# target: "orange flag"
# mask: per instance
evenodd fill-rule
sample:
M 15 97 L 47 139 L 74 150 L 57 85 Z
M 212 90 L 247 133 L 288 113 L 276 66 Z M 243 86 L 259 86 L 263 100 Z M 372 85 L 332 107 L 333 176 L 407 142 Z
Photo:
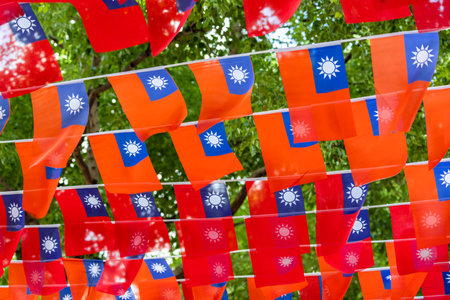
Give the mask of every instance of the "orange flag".
M 322 280 L 323 300 L 341 300 L 346 293 L 351 281 L 353 274 L 345 274 L 335 269 L 326 263 L 324 257 L 318 257 L 319 266 L 322 276 Z
M 39 297 L 39 295 L 32 295 L 29 291 L 27 286 L 27 282 L 23 265 L 22 263 L 13 262 L 9 266 L 9 298 L 5 299 L 16 299 L 37 300 Z
M 249 299 L 251 300 L 270 299 L 274 299 L 282 296 L 305 288 L 308 284 L 306 280 L 302 282 L 298 283 L 291 284 L 281 285 L 268 286 L 259 288 L 256 287 L 254 278 L 247 278 L 248 289 L 249 293 Z

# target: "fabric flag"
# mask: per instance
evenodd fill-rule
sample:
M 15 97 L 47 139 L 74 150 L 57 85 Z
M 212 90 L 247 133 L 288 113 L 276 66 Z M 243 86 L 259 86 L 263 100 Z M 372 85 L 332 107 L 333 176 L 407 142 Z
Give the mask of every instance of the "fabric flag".
M 228 281 L 234 278 L 232 263 L 231 258 L 229 253 L 225 254 L 221 254 L 210 256 L 202 256 L 196 257 L 182 256 L 184 273 L 186 280 L 186 285 L 189 287 L 216 284 Z
M 344 56 L 341 45 L 333 45 L 324 47 L 277 53 L 278 61 L 292 121 L 292 131 L 294 138 L 294 143 L 341 139 L 356 136 L 355 127 L 352 114 L 349 90 Z M 298 69 L 304 70 L 299 74 Z
M 101 175 L 107 191 L 111 193 L 121 193 L 128 194 L 141 193 L 161 189 L 162 187 L 148 155 L 145 143 L 141 142 L 134 132 L 118 132 L 120 133 L 98 135 L 89 137 L 89 141 L 91 146 Z
M 248 37 L 261 36 L 274 31 L 286 22 L 292 17 L 297 10 L 302 0 L 289 1 L 285 0 L 281 1 L 269 0 L 260 1 L 256 0 L 243 0 L 246 23 Z
M 320 147 L 317 142 L 303 143 L 295 143 L 292 131 L 291 120 L 290 116 L 288 112 L 259 115 L 255 115 L 254 119 L 257 130 L 263 157 L 269 181 L 270 190 L 273 192 L 282 190 L 292 186 L 307 183 L 326 178 L 326 168 Z
M 450 0 L 441 0 L 437 1 L 429 0 L 417 1 L 417 0 L 413 2 L 413 9 L 416 25 L 419 31 L 420 32 L 440 30 L 450 27 Z
M 0 4 L 0 25 L 1 25 L 8 22 L 12 20 L 18 15 L 22 14 L 24 12 L 23 11 L 20 5 L 16 2 L 8 2 Z
M 27 284 L 32 294 L 45 295 L 53 294 L 67 286 L 61 252 L 61 245 L 58 227 L 42 227 L 38 228 L 34 227 L 24 229 L 22 241 L 22 251 L 23 265 L 25 272 Z
M 108 250 L 111 240 L 111 229 L 112 225 L 108 214 L 98 189 L 96 188 L 81 188 L 79 189 L 70 189 L 58 190 L 55 196 L 63 215 L 65 232 L 65 251 L 67 256 L 74 256 L 90 254 Z
M 341 0 L 341 4 L 343 9 L 344 14 L 346 23 L 376 22 L 396 19 L 408 17 L 412 14 L 406 2 L 404 5 L 393 5 L 388 2 L 390 1 L 380 0 Z M 402 1 L 395 0 L 397 3 Z
M 427 136 L 428 160 L 428 165 L 430 169 L 435 167 L 446 154 L 450 146 L 450 137 L 449 133 L 450 125 L 450 106 L 448 105 L 450 96 L 450 89 L 445 89 L 441 90 L 428 90 L 424 98 L 424 102 Z
M 316 240 L 318 245 L 317 252 L 319 256 L 329 255 L 339 253 L 348 241 L 350 235 L 359 211 L 363 204 L 366 198 L 369 186 L 368 185 L 356 186 L 351 173 L 331 175 L 323 180 L 315 181 L 317 211 L 316 218 Z M 369 235 L 370 237 L 370 230 L 365 233 Z M 368 226 L 367 220 L 364 226 Z
M 195 126 L 183 126 L 176 130 L 169 132 L 178 155 L 186 174 L 194 189 L 197 190 L 205 186 L 211 182 L 231 173 L 242 170 L 243 168 L 230 146 L 227 139 L 225 128 L 223 122 L 215 125 L 199 135 Z
M 144 141 L 153 134 L 170 131 L 179 127 L 187 115 L 187 109 L 182 95 L 176 84 L 170 75 L 165 69 L 124 75 L 107 77 L 112 86 L 127 117 L 140 140 Z
M 249 207 L 252 217 L 246 220 L 247 235 L 250 248 L 285 248 L 294 247 L 299 248 L 301 253 L 310 253 L 310 248 L 309 237 L 303 197 L 301 186 L 294 186 L 271 194 L 269 184 L 265 179 L 260 181 L 247 181 L 246 183 Z
M 351 168 L 355 185 L 359 186 L 374 181 L 394 176 L 400 172 L 406 164 L 407 158 L 407 145 L 404 133 L 398 132 L 380 135 L 381 129 L 385 121 L 386 115 L 377 113 L 380 111 L 378 99 L 368 99 L 368 100 L 351 103 L 357 131 L 357 136 L 349 139 L 344 139 L 345 146 L 350 167 Z
M 199 133 L 203 132 L 212 126 L 225 120 L 233 119 L 252 114 L 251 97 L 254 81 L 254 74 L 251 60 L 249 56 L 240 56 L 189 64 L 189 67 L 194 74 L 202 94 L 202 104 L 197 129 Z
M 390 133 L 394 131 L 409 131 L 434 73 L 439 53 L 439 36 L 437 32 L 432 33 L 414 34 L 409 34 L 394 36 L 383 38 L 377 38 L 370 40 L 373 70 L 378 109 L 377 117 L 382 121 L 379 125 L 380 134 Z
M 302 299 L 311 300 L 320 300 L 325 299 L 325 298 L 322 293 L 322 278 L 319 274 L 319 276 L 307 276 L 305 277 L 308 285 L 304 288 L 299 291 L 301 300 Z
M 302 259 L 300 254 L 297 249 L 293 248 L 291 249 L 268 249 L 260 250 L 262 249 L 250 250 L 250 256 L 253 268 L 253 272 L 255 276 L 255 285 L 257 288 L 267 286 L 291 284 L 305 282 Z
M 158 209 L 155 202 L 152 192 L 141 193 L 137 194 L 112 194 L 107 192 L 107 196 L 115 221 L 116 236 L 115 241 L 120 244 L 114 248 L 119 249 L 121 256 L 139 255 L 148 252 L 158 250 L 165 250 L 170 249 L 170 241 L 167 229 Z
M 27 285 L 27 279 L 24 268 L 23 263 L 15 262 L 9 265 L 8 279 L 9 287 L 9 299 L 13 300 L 15 299 L 38 300 L 39 296 L 37 295 L 32 295 Z M 5 298 L 0 298 L 3 299 Z
M 395 254 L 397 270 L 399 275 L 404 275 L 419 272 L 424 272 L 428 271 L 436 265 L 439 265 L 449 260 L 448 248 L 447 244 L 424 248 L 419 248 L 416 242 L 413 219 L 410 207 L 409 205 L 401 205 L 397 206 L 391 206 L 390 209 L 394 242 Z
M 50 295 L 41 297 L 41 300 L 70 300 L 74 299 L 72 294 L 70 286 L 68 286 L 64 288 L 57 293 Z
M 0 267 L 0 274 L 3 273 L 2 269 L 8 266 L 16 250 L 23 232 L 25 220 L 25 214 L 22 207 L 22 194 L 10 194 L 8 195 L 0 195 Z
M 414 221 L 414 225 L 417 242 L 418 247 L 429 247 L 450 244 L 450 162 L 440 162 L 434 169 L 430 170 L 427 165 L 414 165 L 406 166 L 404 170 L 408 186 L 409 195 L 411 203 L 411 210 Z
M 391 299 L 391 294 L 392 278 L 391 273 L 389 269 L 386 270 L 358 272 L 358 277 L 363 295 L 364 299 Z
M 167 299 L 181 299 L 181 294 L 174 274 L 165 259 L 161 258 L 153 258 L 151 259 L 145 259 L 133 283 L 133 288 L 138 291 L 140 299 L 154 300 Z
M 21 10 L 16 5 L 18 4 L 8 3 L 7 5 L 13 9 L 14 18 L 7 23 L 0 25 L 0 34 L 1 38 L 0 47 L 0 92 L 4 98 L 11 98 L 26 94 L 36 89 L 49 83 L 62 80 L 60 69 L 52 48 L 37 18 L 29 4 L 20 4 Z
M 182 28 L 186 21 L 196 1 L 197 0 L 146 0 L 147 11 L 149 32 L 152 55 L 156 56 L 162 52 L 170 43 Z
M 228 300 L 228 295 L 226 289 L 226 282 L 222 283 L 203 286 L 188 287 L 183 281 L 181 284 L 183 292 L 184 299 L 187 300 Z
M 247 278 L 247 282 L 249 295 L 249 299 L 252 300 L 271 299 L 269 300 L 276 299 L 290 299 L 288 298 L 283 298 L 283 295 L 290 294 L 295 291 L 302 290 L 309 284 L 305 281 L 299 283 L 279 285 L 260 287 L 256 287 L 255 282 L 255 278 Z
M 425 300 L 432 300 L 439 299 L 441 300 L 450 298 L 444 296 L 450 296 L 450 273 L 448 269 L 448 264 L 446 270 L 433 270 L 427 273 L 427 275 L 424 280 L 422 286 L 422 292 Z
M 318 257 L 318 260 L 321 273 L 322 283 L 322 295 L 323 299 L 332 300 L 338 300 L 343 299 L 346 293 L 352 279 L 352 274 L 345 274 L 340 272 L 329 265 L 328 265 L 323 257 Z
M 10 108 L 9 99 L 5 99 L 0 95 L 0 134 L 1 134 L 5 127 L 9 119 L 10 115 Z

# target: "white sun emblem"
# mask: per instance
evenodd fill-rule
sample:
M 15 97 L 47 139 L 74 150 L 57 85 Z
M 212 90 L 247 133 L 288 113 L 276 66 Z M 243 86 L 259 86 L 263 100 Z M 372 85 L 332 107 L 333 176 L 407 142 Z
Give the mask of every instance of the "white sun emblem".
M 153 207 L 151 200 L 147 195 L 143 194 L 138 194 L 136 195 L 135 195 L 133 200 L 137 207 L 141 209 L 142 210 L 146 210 L 148 211 L 152 209 Z
M 386 123 L 390 122 L 394 118 L 394 114 L 393 110 L 389 107 L 380 107 L 380 109 L 376 111 L 375 110 L 374 118 L 375 116 L 377 120 L 381 121 L 381 123 Z
M 418 249 L 416 255 L 417 253 L 417 258 L 421 260 L 422 261 L 429 261 L 433 259 L 434 257 L 434 253 L 433 249 L 429 248 L 424 248 L 422 249 Z
M 437 227 L 439 225 L 441 218 L 439 214 L 432 212 L 428 212 L 424 214 L 421 219 L 422 223 L 422 224 L 425 228 L 430 229 Z
M 135 249 L 142 249 L 143 245 L 145 244 L 146 240 L 143 234 L 144 233 L 139 232 L 135 232 L 137 233 L 134 233 L 130 240 L 131 246 Z
M 287 240 L 293 237 L 293 228 L 290 226 L 285 224 L 281 224 L 276 227 L 275 232 L 276 233 L 278 238 L 282 239 Z
M 168 84 L 168 80 L 165 79 L 165 77 L 158 76 L 154 75 L 156 76 L 149 77 L 148 81 L 147 81 L 150 86 L 150 88 L 154 88 L 156 90 L 161 90 L 167 86 Z
M 235 66 L 231 66 L 231 68 L 227 70 L 229 71 L 228 75 L 229 75 L 231 80 L 234 81 L 234 84 L 237 83 L 241 84 L 246 82 L 245 78 L 246 79 L 250 78 L 248 77 L 249 73 L 248 74 L 247 69 L 243 69 L 243 67 L 242 66 L 238 67 L 236 64 Z
M 209 228 L 204 231 L 204 235 L 207 240 L 214 243 L 218 242 L 222 239 L 223 235 L 221 231 L 216 228 Z
M 52 254 L 50 253 L 56 252 L 57 247 L 58 243 L 57 243 L 56 239 L 50 236 L 46 236 L 42 241 L 42 246 L 45 253 Z
M 18 204 L 13 202 L 9 205 L 8 210 L 9 217 L 11 221 L 16 222 L 20 221 L 21 217 L 22 219 L 22 214 L 23 210 L 22 209 Z
M 119 296 L 119 299 L 127 300 L 132 299 L 132 295 L 130 291 L 126 291 L 122 296 Z
M 215 276 L 220 278 L 225 276 L 226 270 L 225 266 L 221 263 L 215 263 L 213 266 L 213 272 Z
M 430 53 L 434 50 L 429 48 L 428 44 L 425 48 L 423 44 L 422 44 L 420 48 L 416 46 L 416 51 L 412 51 L 413 56 L 410 58 L 414 61 L 413 63 L 417 68 L 421 67 L 422 69 L 424 65 L 428 67 L 428 62 L 432 62 L 431 57 L 434 57 L 434 55 Z
M 99 264 L 97 263 L 91 263 L 90 265 L 89 263 L 88 271 L 91 277 L 94 278 L 99 277 L 101 272 L 101 269 Z
M 293 263 L 294 259 L 294 257 L 293 257 L 285 256 L 287 257 L 282 257 L 278 259 L 278 261 L 279 265 L 283 267 L 287 267 L 291 265 Z
M 0 106 L 0 120 L 3 120 L 6 115 L 6 110 L 2 108 L 4 107 Z
M 134 156 L 136 156 L 140 152 L 142 148 L 141 143 L 135 141 L 129 140 L 131 141 L 126 141 L 124 145 L 123 143 L 123 151 L 124 149 L 127 155 L 128 153 L 129 157 Z
M 30 33 L 30 31 L 34 31 L 35 30 L 34 27 L 38 26 L 35 24 L 36 20 L 32 19 L 32 17 L 25 14 L 24 15 L 19 17 L 14 20 L 13 21 L 13 26 L 23 33 L 25 32 Z
M 80 112 L 80 110 L 84 109 L 83 105 L 86 103 L 82 101 L 84 99 L 78 95 L 72 94 L 71 96 L 69 95 L 67 100 L 65 100 L 67 109 L 66 111 L 69 111 L 71 115 L 72 114 L 76 114 Z
M 204 139 L 210 147 L 214 147 L 215 148 L 219 147 L 220 148 L 223 144 L 223 140 L 220 135 L 216 132 L 210 131 L 211 132 L 207 132 Z
M 294 137 L 303 138 L 309 135 L 311 130 L 309 126 L 306 122 L 302 121 L 296 121 L 291 127 L 290 129 L 292 132 L 294 136 Z
M 167 268 L 163 264 L 159 263 L 153 263 L 151 266 L 152 270 L 157 273 L 162 273 L 166 272 Z
M 346 193 L 348 194 L 348 199 L 352 201 L 350 202 L 353 203 L 359 204 L 359 202 L 363 200 L 367 192 L 367 188 L 365 185 L 356 187 L 352 182 L 347 188 L 347 189 Z
M 163 300 L 171 300 L 176 298 L 177 294 L 175 290 L 173 289 L 166 289 L 162 291 L 161 295 Z
M 62 300 L 72 300 L 72 296 L 68 294 L 67 294 L 63 296 Z
M 446 277 L 447 283 L 450 283 L 450 274 L 446 274 Z
M 324 78 L 328 77 L 331 80 L 332 76 L 336 77 L 336 73 L 341 72 L 337 69 L 341 66 L 337 64 L 338 60 L 333 61 L 335 60 L 334 59 L 333 57 L 330 58 L 329 59 L 327 55 L 326 58 L 321 58 L 322 62 L 318 62 L 319 66 L 321 66 L 316 69 L 320 70 L 319 76 L 320 75 L 324 74 Z
M 440 176 L 441 176 L 440 180 L 442 181 L 442 185 L 445 185 L 446 189 L 450 184 L 450 170 L 446 170 L 448 171 L 444 171 Z
M 225 203 L 225 197 L 220 193 L 216 191 L 211 191 L 213 192 L 208 192 L 208 194 L 206 197 L 206 201 L 205 201 L 207 206 L 214 209 L 219 209 L 219 207 L 222 207 Z
M 292 188 L 288 188 L 283 190 L 278 194 L 280 194 L 278 198 L 282 201 L 280 202 L 286 206 L 290 205 L 289 206 L 291 207 L 297 205 L 297 201 L 298 203 L 300 200 L 300 196 L 297 191 Z
M 100 208 L 102 204 L 100 200 L 97 196 L 90 194 L 84 197 L 84 202 L 91 208 L 96 209 Z
M 352 267 L 354 267 L 358 264 L 359 258 L 359 256 L 354 252 L 348 252 L 346 255 L 345 259 L 347 264 Z
M 352 234 L 358 234 L 364 232 L 366 228 L 366 224 L 367 225 L 365 220 L 361 218 L 357 218 L 354 223 L 352 227 Z
M 42 282 L 42 275 L 39 271 L 35 270 L 33 270 L 30 276 L 31 283 L 34 285 L 36 285 Z

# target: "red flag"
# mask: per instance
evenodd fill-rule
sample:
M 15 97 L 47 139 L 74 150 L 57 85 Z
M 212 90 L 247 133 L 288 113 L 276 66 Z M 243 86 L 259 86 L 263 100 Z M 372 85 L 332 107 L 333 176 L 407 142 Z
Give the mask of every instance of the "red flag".
M 184 272 L 186 280 L 186 284 L 188 287 L 221 283 L 228 281 L 234 278 L 233 269 L 230 254 L 220 254 L 212 256 L 190 257 L 186 256 L 182 256 Z
M 109 258 L 105 262 L 102 274 L 96 286 L 96 290 L 104 293 L 122 296 L 127 293 L 130 294 L 129 290 L 131 285 L 133 281 L 136 277 L 141 267 L 143 260 L 143 255 L 134 257 L 125 258 L 121 258 L 109 255 Z
M 97 135 L 88 137 L 101 175 L 107 191 L 111 193 L 139 193 L 161 189 L 162 187 L 148 155 L 145 143 L 141 142 L 134 132 L 121 132 L 121 133 Z
M 176 130 L 170 132 L 172 140 L 181 162 L 188 178 L 195 190 L 198 190 L 213 181 L 231 173 L 242 170 L 242 166 L 229 145 L 226 134 L 223 122 L 215 125 L 199 135 L 195 126 L 183 126 Z
M 29 4 L 21 4 L 21 9 L 11 3 L 8 3 L 9 7 L 14 10 L 8 16 L 9 22 L 0 26 L 1 38 L 0 49 L 0 93 L 6 98 L 11 98 L 26 94 L 36 89 L 49 83 L 62 80 L 61 73 L 52 48 L 37 18 Z
M 203 132 L 212 126 L 225 120 L 233 119 L 252 114 L 251 101 L 251 97 L 254 81 L 254 74 L 251 60 L 249 56 L 240 56 L 189 64 L 189 67 L 194 74 L 202 94 L 202 106 L 197 127 L 199 133 Z
M 278 285 L 269 286 L 261 287 L 256 287 L 255 282 L 255 278 L 247 278 L 247 282 L 249 295 L 249 299 L 251 300 L 270 299 L 274 299 L 282 296 L 286 294 L 294 292 L 294 291 L 303 290 L 308 283 L 305 281 L 298 283 Z
M 302 299 L 311 300 L 322 300 L 322 277 L 320 276 L 305 276 L 307 284 L 309 284 L 307 286 L 299 291 L 301 300 Z
M 306 142 L 341 139 L 356 136 L 352 112 L 344 57 L 341 45 L 335 45 L 296 51 L 280 52 L 277 55 L 291 117 L 294 142 Z M 299 68 L 303 71 L 298 73 Z
M 187 300 L 227 300 L 228 298 L 226 290 L 226 282 L 218 284 L 208 285 L 201 286 L 189 287 L 183 282 L 181 284 L 183 292 L 184 299 Z
M 307 183 L 321 179 L 326 178 L 326 170 L 320 146 L 317 142 L 305 143 L 295 143 L 291 128 L 291 120 L 288 112 L 259 115 L 255 115 L 254 119 L 268 176 L 270 189 L 273 192 L 288 188 L 292 186 Z
M 358 273 L 358 277 L 363 295 L 364 299 L 391 299 L 392 279 L 393 279 L 391 273 L 389 269 L 385 270 L 375 271 L 366 271 Z
M 142 142 L 152 135 L 157 133 L 170 131 L 179 127 L 187 115 L 187 109 L 183 97 L 176 84 L 170 75 L 165 69 L 143 72 L 126 75 L 107 77 L 112 86 L 127 117 L 138 136 Z
M 446 300 L 450 299 L 450 273 L 448 270 L 448 264 L 446 270 L 432 270 L 428 272 L 422 285 L 422 292 L 425 300 Z
M 70 286 L 68 286 L 64 288 L 57 293 L 50 295 L 41 297 L 41 300 L 71 300 L 73 299 L 71 290 Z
M 332 300 L 338 300 L 343 299 L 350 284 L 352 278 L 352 274 L 344 274 L 338 271 L 326 263 L 323 257 L 318 257 L 319 265 L 322 276 L 322 291 L 323 299 Z
M 407 3 L 403 3 L 400 6 L 401 0 L 395 0 L 396 5 L 392 5 L 389 1 L 381 0 L 341 0 L 341 1 L 346 23 L 376 22 L 395 19 L 404 18 L 412 15 Z
M 254 0 L 243 0 L 248 37 L 261 36 L 274 31 L 286 22 L 292 17 L 298 8 L 302 0 L 287 1 L 287 0 L 278 1 L 274 0 L 266 0 L 262 1 Z
M 421 32 L 428 31 L 441 30 L 450 27 L 450 0 L 441 0 L 437 1 L 429 0 L 418 1 L 416 0 L 413 4 L 413 8 L 414 16 L 417 28 Z
M 434 33 L 414 34 L 408 34 L 383 38 L 375 38 L 370 40 L 371 48 L 372 62 L 378 110 L 377 111 L 377 118 L 381 119 L 379 130 L 381 134 L 389 134 L 395 131 L 409 131 L 426 91 L 433 76 L 435 69 L 439 52 L 439 36 L 437 32 Z
M 450 89 L 444 89 L 442 90 L 429 90 L 424 97 L 424 102 L 426 122 L 427 137 L 428 157 L 429 162 L 428 163 L 429 168 L 434 168 L 445 155 L 450 147 L 450 136 L 448 132 L 450 128 L 450 108 L 448 105 L 448 100 L 450 96 Z
M 195 0 L 146 0 L 149 32 L 152 55 L 156 56 L 164 50 L 183 27 L 195 3 Z
M 8 2 L 0 4 L 0 25 L 1 25 L 12 20 L 17 16 L 23 13 L 23 11 L 20 5 L 16 2 Z
M 345 139 L 344 142 L 355 185 L 359 186 L 377 180 L 393 176 L 401 172 L 407 161 L 407 147 L 405 135 L 401 132 L 397 132 L 380 135 L 382 125 L 384 121 L 382 115 L 378 119 L 379 103 L 378 99 L 370 99 L 352 103 L 352 107 L 357 131 L 357 136 L 353 138 Z
M 36 300 L 40 297 L 37 295 L 32 295 L 27 285 L 27 277 L 26 279 L 23 263 L 15 262 L 9 265 L 8 279 L 9 287 L 9 298 L 5 298 L 13 300 L 16 299 Z

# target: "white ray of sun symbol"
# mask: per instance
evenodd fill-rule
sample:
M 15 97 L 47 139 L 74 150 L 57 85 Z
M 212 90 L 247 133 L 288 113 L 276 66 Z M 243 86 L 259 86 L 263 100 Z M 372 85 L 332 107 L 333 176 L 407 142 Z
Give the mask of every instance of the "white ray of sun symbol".
M 38 26 L 35 24 L 36 20 L 32 19 L 32 17 L 25 14 L 24 15 L 17 18 L 13 20 L 13 26 L 19 28 L 17 29 L 23 33 L 25 32 L 30 33 L 30 30 L 33 31 L 35 30 L 34 27 Z
M 380 109 L 376 111 L 375 110 L 374 118 L 375 116 L 377 120 L 381 121 L 381 123 L 386 123 L 390 122 L 394 118 L 394 114 L 393 110 L 389 107 L 380 107 Z
M 42 246 L 45 253 L 52 254 L 50 253 L 56 252 L 57 247 L 58 243 L 57 243 L 56 239 L 50 236 L 46 236 L 42 241 Z
M 80 110 L 84 109 L 83 105 L 86 103 L 82 101 L 84 99 L 78 95 L 73 94 L 70 96 L 69 94 L 68 99 L 65 100 L 67 109 L 66 111 L 69 111 L 71 115 L 74 114 L 76 114 L 80 112 Z
M 126 291 L 122 296 L 119 296 L 119 299 L 127 300 L 132 299 L 132 295 L 130 291 Z
M 92 278 L 96 278 L 96 277 L 100 276 L 101 270 L 100 265 L 97 263 L 90 263 L 88 267 L 88 271 L 90 275 Z
M 437 227 L 439 224 L 441 219 L 440 215 L 434 212 L 427 212 L 421 217 L 422 224 L 425 228 L 430 229 Z
M 294 137 L 303 138 L 309 135 L 311 130 L 309 126 L 306 122 L 302 121 L 297 121 L 295 122 L 294 122 L 290 129 L 293 133 Z
M 68 294 L 67 294 L 63 296 L 62 300 L 72 300 L 72 296 Z
M 204 231 L 204 235 L 207 240 L 214 243 L 218 242 L 222 239 L 223 235 L 221 231 L 216 228 L 209 228 Z
M 447 283 L 450 283 L 450 274 L 446 274 L 446 277 Z
M 102 204 L 100 200 L 97 196 L 91 194 L 84 196 L 84 202 L 91 208 L 96 209 L 100 208 Z
M 280 257 L 278 260 L 279 265 L 283 267 L 287 267 L 291 265 L 293 263 L 294 259 L 294 257 L 286 256 L 284 257 Z
M 131 238 L 130 240 L 131 246 L 135 249 L 142 249 L 146 241 L 145 237 L 144 237 L 143 233 L 139 232 L 135 232 Z
M 147 195 L 143 194 L 138 194 L 136 195 L 135 195 L 133 200 L 137 207 L 141 209 L 142 210 L 151 210 L 153 207 L 151 200 Z
M 129 140 L 131 141 L 126 141 L 124 145 L 123 143 L 123 148 L 129 156 L 129 157 L 134 156 L 136 156 L 140 152 L 142 148 L 141 143 L 138 142 L 134 140 Z
M 429 248 L 424 248 L 422 249 L 418 249 L 416 253 L 417 254 L 417 258 L 421 260 L 422 261 L 429 261 L 433 259 L 434 257 L 434 253 L 433 249 Z
M 356 233 L 357 234 L 364 232 L 366 228 L 366 224 L 367 225 L 365 220 L 361 218 L 357 218 L 354 223 L 352 227 L 352 234 Z
M 442 181 L 442 185 L 445 185 L 446 189 L 450 184 L 450 170 L 446 170 L 448 171 L 443 171 L 443 173 L 439 176 L 441 176 L 440 180 Z
M 434 50 L 429 48 L 428 44 L 425 48 L 423 44 L 422 44 L 420 48 L 416 46 L 416 51 L 412 51 L 413 56 L 410 58 L 414 61 L 413 63 L 417 68 L 421 67 L 422 69 L 424 65 L 428 67 L 428 62 L 432 62 L 431 57 L 434 57 L 434 55 L 430 53 Z
M 150 88 L 154 88 L 156 90 L 161 90 L 167 86 L 168 84 L 168 80 L 165 79 L 165 77 L 157 76 L 156 75 L 149 77 L 149 79 L 147 81 L 150 86 Z
M 293 237 L 293 229 L 291 226 L 284 224 L 279 224 L 275 229 L 275 233 L 276 233 L 278 238 L 282 239 L 287 240 Z
M 336 77 L 336 73 L 341 72 L 337 69 L 341 66 L 337 64 L 338 60 L 333 61 L 335 60 L 332 56 L 330 59 L 327 55 L 326 58 L 321 58 L 322 62 L 318 62 L 319 66 L 321 66 L 316 69 L 320 70 L 319 76 L 320 75 L 324 74 L 324 78 L 328 77 L 331 80 L 332 76 Z
M 220 278 L 225 276 L 226 270 L 225 266 L 221 263 L 218 263 L 218 262 L 213 265 L 213 272 L 215 276 Z
M 22 214 L 23 210 L 22 209 L 18 204 L 13 202 L 8 206 L 8 210 L 9 218 L 14 222 L 18 222 L 22 218 Z
M 392 275 L 388 275 L 384 278 L 390 281 L 392 277 L 390 276 Z
M 215 209 L 219 209 L 219 207 L 222 207 L 225 203 L 225 198 L 222 193 L 215 191 L 211 191 L 213 192 L 208 192 L 208 194 L 206 197 L 206 204 L 207 206 Z
M 223 140 L 220 135 L 216 132 L 210 131 L 205 134 L 205 138 L 204 139 L 210 147 L 218 148 L 216 147 L 220 147 L 219 148 L 223 145 Z
M 231 73 L 227 74 L 231 77 L 229 78 L 234 81 L 234 85 L 235 83 L 239 83 L 239 86 L 243 81 L 244 83 L 246 82 L 245 78 L 246 79 L 250 78 L 248 77 L 249 73 L 248 74 L 247 69 L 243 69 L 243 67 L 242 66 L 238 67 L 236 64 L 235 66 L 231 66 L 231 68 L 227 70 Z
M 163 300 L 171 300 L 176 298 L 177 294 L 175 290 L 173 289 L 164 289 L 161 294 Z
M 347 189 L 346 193 L 348 194 L 348 197 L 347 198 L 351 200 L 351 203 L 358 203 L 363 200 L 367 192 L 367 188 L 365 185 L 356 187 L 352 182 L 347 188 Z
M 158 273 L 162 273 L 166 272 L 167 268 L 163 264 L 159 263 L 153 263 L 151 266 L 151 267 L 153 271 Z
M 345 258 L 346 262 L 349 266 L 354 267 L 358 264 L 359 258 L 359 257 L 356 253 L 351 251 L 347 253 Z
M 33 270 L 30 275 L 30 279 L 32 284 L 35 285 L 39 284 L 40 282 L 41 284 L 42 279 L 42 275 L 39 271 L 35 270 Z
M 0 120 L 3 120 L 6 115 L 6 110 L 2 108 L 4 107 L 0 106 Z
M 283 190 L 279 193 L 279 197 L 278 198 L 282 201 L 280 202 L 286 206 L 290 205 L 289 206 L 291 207 L 297 205 L 297 201 L 298 203 L 300 200 L 300 196 L 297 191 L 292 188 L 288 188 Z

